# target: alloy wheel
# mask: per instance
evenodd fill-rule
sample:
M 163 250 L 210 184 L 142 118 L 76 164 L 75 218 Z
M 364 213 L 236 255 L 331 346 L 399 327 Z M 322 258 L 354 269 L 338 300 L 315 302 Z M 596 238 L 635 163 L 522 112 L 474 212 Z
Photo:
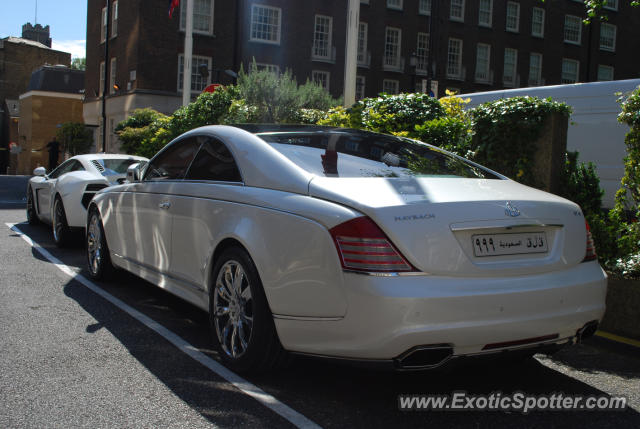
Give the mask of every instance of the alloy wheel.
M 236 359 L 242 356 L 246 351 L 250 342 L 253 329 L 253 302 L 249 280 L 242 265 L 234 260 L 229 260 L 219 270 L 215 285 L 213 315 L 216 333 L 222 349 L 229 357 Z
M 92 214 L 87 232 L 87 245 L 89 268 L 93 274 L 97 274 L 99 272 L 102 261 L 102 233 L 98 216 L 94 213 Z

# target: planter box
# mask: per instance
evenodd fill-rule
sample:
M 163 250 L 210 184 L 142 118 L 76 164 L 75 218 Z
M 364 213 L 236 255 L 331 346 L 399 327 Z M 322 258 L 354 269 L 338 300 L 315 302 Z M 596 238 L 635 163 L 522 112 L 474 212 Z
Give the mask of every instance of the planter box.
M 634 280 L 614 279 L 610 277 L 608 281 L 608 287 L 606 301 L 606 312 L 600 325 L 600 329 L 607 332 L 634 339 L 640 340 L 640 280 Z

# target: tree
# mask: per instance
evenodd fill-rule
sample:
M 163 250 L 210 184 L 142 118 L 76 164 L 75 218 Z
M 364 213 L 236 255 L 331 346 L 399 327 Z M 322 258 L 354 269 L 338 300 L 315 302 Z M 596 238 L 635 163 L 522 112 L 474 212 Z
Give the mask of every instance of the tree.
M 603 20 L 607 20 L 607 14 L 603 9 L 606 4 L 608 0 L 583 0 L 586 12 L 587 17 L 584 21 L 587 23 L 594 19 Z M 627 1 L 632 7 L 636 7 L 640 6 L 640 0 L 621 0 L 621 2 Z M 541 0 L 539 1 L 545 2 L 545 0 Z
M 65 151 L 69 153 L 72 156 L 80 154 L 87 153 L 93 141 L 93 133 L 82 123 L 67 122 L 62 124 L 60 128 L 57 131 L 56 135 L 58 140 L 62 145 Z
M 86 68 L 86 58 L 82 57 L 84 58 L 76 57 L 78 58 L 73 58 L 71 64 L 71 68 L 84 71 Z

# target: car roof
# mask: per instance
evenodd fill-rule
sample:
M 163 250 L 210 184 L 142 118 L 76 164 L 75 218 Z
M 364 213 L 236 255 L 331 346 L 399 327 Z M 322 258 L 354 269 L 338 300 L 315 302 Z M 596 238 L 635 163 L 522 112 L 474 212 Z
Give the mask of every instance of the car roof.
M 143 161 L 148 159 L 143 157 L 133 155 L 123 154 L 101 153 L 96 153 L 94 154 L 87 154 L 77 155 L 69 159 L 76 159 L 82 161 L 88 161 L 102 159 L 134 159 Z

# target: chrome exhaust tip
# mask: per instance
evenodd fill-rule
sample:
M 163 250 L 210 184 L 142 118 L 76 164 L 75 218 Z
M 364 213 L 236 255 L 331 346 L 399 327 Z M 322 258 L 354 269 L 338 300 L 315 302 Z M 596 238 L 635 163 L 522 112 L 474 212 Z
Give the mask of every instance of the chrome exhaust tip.
M 448 344 L 439 344 L 435 345 L 417 346 L 405 352 L 395 359 L 396 368 L 404 370 L 409 370 L 430 369 L 439 367 L 451 358 L 453 354 L 453 347 Z
M 583 340 L 593 336 L 597 330 L 598 326 L 598 322 L 595 320 L 589 322 L 586 324 L 576 332 L 576 343 L 581 343 Z

